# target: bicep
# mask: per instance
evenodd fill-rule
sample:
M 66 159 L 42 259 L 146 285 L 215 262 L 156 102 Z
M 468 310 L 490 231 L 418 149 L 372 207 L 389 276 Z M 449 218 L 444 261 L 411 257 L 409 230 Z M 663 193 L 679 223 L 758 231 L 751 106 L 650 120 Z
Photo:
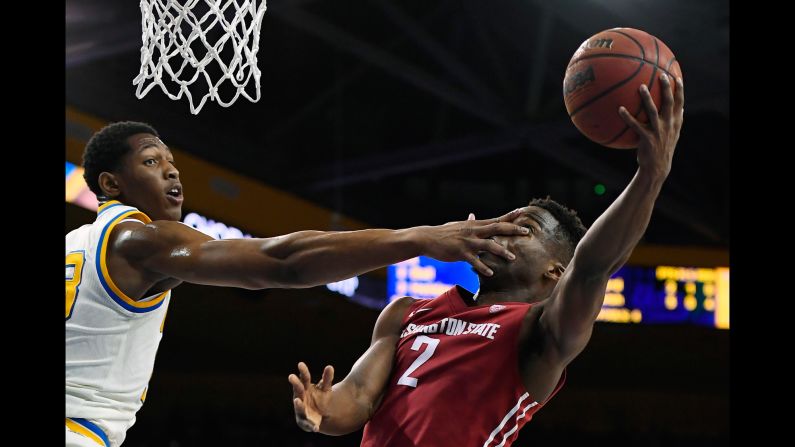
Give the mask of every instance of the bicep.
M 277 270 L 283 267 L 283 263 L 269 257 L 263 252 L 261 239 L 238 239 L 216 240 L 186 225 L 176 222 L 158 222 L 144 226 L 140 226 L 127 234 L 120 235 L 119 244 L 131 259 L 147 271 L 160 276 L 198 284 L 252 288 L 261 288 L 279 286 L 277 279 L 286 276 Z
M 357 401 L 369 408 L 371 413 L 386 388 L 392 368 L 397 341 L 397 336 L 393 337 L 382 337 L 372 342 L 368 349 L 356 362 L 347 376 L 339 385 L 350 388 Z
M 374 329 L 370 347 L 356 362 L 349 373 L 340 385 L 352 388 L 357 399 L 372 409 L 379 400 L 386 388 L 393 366 L 397 344 L 399 340 L 401 324 L 406 311 L 414 300 L 410 298 L 402 298 L 390 304 L 379 317 Z

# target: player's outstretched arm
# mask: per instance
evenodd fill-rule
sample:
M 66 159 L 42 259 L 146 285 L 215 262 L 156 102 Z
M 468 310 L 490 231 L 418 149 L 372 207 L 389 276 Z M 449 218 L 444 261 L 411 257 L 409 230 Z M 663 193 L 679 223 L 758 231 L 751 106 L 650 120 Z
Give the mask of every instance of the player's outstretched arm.
M 383 310 L 376 323 L 369 349 L 360 357 L 344 380 L 332 386 L 334 373 L 333 366 L 325 366 L 321 380 L 313 385 L 308 367 L 302 362 L 298 364 L 298 375 L 291 374 L 287 377 L 293 389 L 293 405 L 298 426 L 305 431 L 316 432 L 332 435 L 343 435 L 360 429 L 370 418 L 379 404 L 391 372 L 402 320 L 406 310 L 414 300 L 408 296 L 393 302 Z
M 590 338 L 593 325 L 603 303 L 607 281 L 627 260 L 647 228 L 654 205 L 663 184 L 670 171 L 672 158 L 679 136 L 683 120 L 684 89 L 681 79 L 677 79 L 676 94 L 673 94 L 669 79 L 663 75 L 660 79 L 663 87 L 663 97 L 659 113 L 645 85 L 640 92 L 647 115 L 651 118 L 649 124 L 641 124 L 622 107 L 620 113 L 629 126 L 641 137 L 637 153 L 638 169 L 634 177 L 624 191 L 594 223 L 581 240 L 567 269 L 562 275 L 539 321 L 555 347 L 561 361 L 565 364 L 582 351 Z
M 301 231 L 277 237 L 258 239 L 216 240 L 182 223 L 169 221 L 156 221 L 146 225 L 129 222 L 120 224 L 113 230 L 111 254 L 122 258 L 156 280 L 173 278 L 192 283 L 258 289 L 276 287 L 294 288 L 311 287 L 348 278 L 420 255 L 425 255 L 444 261 L 467 261 L 483 274 L 490 275 L 489 270 L 478 258 L 478 252 L 488 252 L 510 259 L 513 255 L 489 237 L 497 235 L 526 234 L 527 229 L 510 222 L 521 212 L 521 208 L 499 218 L 484 220 L 453 222 L 437 226 L 424 226 L 398 230 L 379 229 L 339 232 Z

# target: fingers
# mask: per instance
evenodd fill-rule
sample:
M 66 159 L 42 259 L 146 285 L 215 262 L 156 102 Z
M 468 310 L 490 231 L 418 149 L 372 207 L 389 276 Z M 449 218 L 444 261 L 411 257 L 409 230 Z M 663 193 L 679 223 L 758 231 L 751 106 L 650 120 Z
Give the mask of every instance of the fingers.
M 683 81 L 681 77 L 676 79 L 676 90 L 674 102 L 674 109 L 679 115 L 683 114 L 684 94 L 684 90 Z
M 303 384 L 306 389 L 311 383 L 311 375 L 307 366 L 304 362 L 299 362 L 298 365 L 299 374 L 300 378 Z
M 294 374 L 290 374 L 287 379 L 292 386 L 293 390 L 293 397 L 303 399 L 304 395 L 306 389 L 298 377 Z
M 674 104 L 674 100 L 672 88 L 669 77 L 664 72 L 660 77 L 662 93 L 662 98 L 661 111 L 662 119 L 666 122 L 670 122 L 673 114 Z
M 516 219 L 529 210 L 529 207 L 521 207 L 523 208 L 518 208 L 507 213 L 502 216 L 495 218 L 481 220 L 479 221 L 485 225 L 500 222 L 511 222 Z
M 518 235 L 526 235 L 529 233 L 529 229 L 515 224 L 504 222 L 500 222 L 498 223 L 492 223 L 479 228 L 474 231 L 476 235 L 481 238 L 487 238 L 499 235 L 509 236 Z
M 495 241 L 491 239 L 483 239 L 475 243 L 476 247 L 479 253 L 482 252 L 486 252 L 486 251 L 509 260 L 514 260 L 516 256 L 506 248 Z
M 321 381 L 318 385 L 322 391 L 330 391 L 332 387 L 333 380 L 334 374 L 334 369 L 332 365 L 327 365 L 324 369 Z
M 638 121 L 633 117 L 625 107 L 621 106 L 619 109 L 619 114 L 628 126 L 632 129 L 642 138 L 647 137 L 648 130 Z
M 529 211 L 529 207 L 521 207 L 523 208 L 518 208 L 500 217 L 483 221 L 488 223 L 501 222 L 512 222 L 523 214 L 527 213 Z
M 651 128 L 657 131 L 659 126 L 658 113 L 655 105 L 647 86 L 644 84 L 642 84 L 639 89 L 642 102 L 647 114 Z
M 311 375 L 307 366 L 304 362 L 298 362 L 299 375 L 291 374 L 287 378 L 293 388 L 294 397 L 293 402 L 297 425 L 303 430 L 309 432 L 315 432 L 319 431 L 319 423 L 310 421 L 304 400 L 306 391 L 311 382 Z M 323 379 L 333 380 L 333 368 L 327 366 L 323 374 Z
M 466 257 L 467 262 L 478 272 L 483 275 L 489 277 L 493 275 L 493 271 L 488 267 L 476 256 L 470 253 Z
M 306 419 L 306 410 L 304 405 L 302 399 L 298 398 L 294 398 L 293 400 L 294 406 L 294 411 L 296 415 L 297 418 Z
M 317 425 L 309 421 L 306 413 L 306 409 L 302 400 L 298 398 L 293 399 L 294 406 L 294 410 L 296 417 L 296 422 L 299 427 L 303 430 L 309 432 L 316 432 L 320 429 Z

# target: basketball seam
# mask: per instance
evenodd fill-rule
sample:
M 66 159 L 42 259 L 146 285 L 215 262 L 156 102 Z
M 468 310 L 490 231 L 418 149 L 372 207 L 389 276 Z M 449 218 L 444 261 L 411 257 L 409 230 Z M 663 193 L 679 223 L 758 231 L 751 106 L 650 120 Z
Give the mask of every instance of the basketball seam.
M 652 72 L 648 87 L 649 92 L 653 88 L 656 72 L 658 67 L 659 59 L 659 49 L 658 42 L 656 38 L 654 38 L 655 47 L 656 51 L 656 60 L 654 64 L 650 64 L 655 67 Z M 629 128 L 629 124 L 625 124 L 623 129 L 613 138 L 605 142 L 599 144 L 604 144 L 604 145 L 612 143 L 624 135 Z M 638 111 L 633 114 L 633 118 L 639 116 L 644 107 L 643 101 L 641 101 Z M 648 117 L 650 122 L 653 117 Z
M 677 58 L 673 57 L 672 58 L 669 62 L 668 67 L 667 65 L 666 69 L 662 69 L 667 72 L 666 73 L 670 74 L 669 69 L 670 71 L 670 68 L 676 59 Z
M 626 33 L 613 29 L 605 31 L 607 32 L 611 32 L 623 35 L 635 43 L 641 51 L 641 58 L 634 56 L 623 54 L 602 54 L 583 56 L 573 61 L 571 61 L 569 65 L 573 65 L 582 60 L 595 58 L 610 57 L 610 56 L 638 60 L 642 60 L 647 63 L 652 64 L 652 62 L 645 60 L 645 50 L 638 40 Z M 655 39 L 655 46 L 657 50 L 657 55 L 656 57 L 657 63 L 654 64 L 672 78 L 676 78 L 669 70 L 673 63 L 676 59 L 674 55 L 666 68 L 660 67 L 656 64 L 659 62 L 659 47 L 657 43 L 657 39 L 653 36 L 649 36 Z
M 594 55 L 583 56 L 568 64 L 571 66 L 582 61 L 590 59 L 611 57 L 620 58 L 630 59 L 643 62 L 647 64 L 654 65 L 658 68 L 666 73 L 670 77 L 675 79 L 676 77 L 666 68 L 661 67 L 654 63 L 638 57 L 624 54 L 598 54 Z M 675 60 L 675 58 L 670 61 L 669 68 Z
M 576 113 L 590 105 L 596 101 L 607 95 L 613 91 L 621 87 L 627 83 L 635 77 L 641 70 L 645 62 L 641 62 L 636 71 L 632 75 L 625 79 L 615 84 L 610 88 L 593 97 L 578 107 L 570 113 L 569 117 L 572 118 Z
M 632 36 L 626 33 L 620 31 L 612 30 L 608 30 L 608 32 L 612 32 L 620 34 L 630 39 L 631 40 L 637 45 L 641 52 L 641 56 L 645 59 L 645 51 L 643 45 L 642 46 L 638 40 L 637 40 Z
M 570 113 L 568 117 L 573 118 L 576 113 L 613 91 L 619 88 L 634 78 L 640 71 L 645 63 L 645 51 L 642 45 L 635 39 L 629 35 L 619 31 L 609 30 L 609 32 L 614 32 L 626 36 L 636 44 L 640 50 L 641 53 L 640 64 L 635 72 L 629 77 L 621 81 L 605 91 L 593 97 L 585 103 L 581 105 Z M 585 58 L 581 58 L 574 62 L 570 62 L 569 66 L 572 66 L 580 60 Z

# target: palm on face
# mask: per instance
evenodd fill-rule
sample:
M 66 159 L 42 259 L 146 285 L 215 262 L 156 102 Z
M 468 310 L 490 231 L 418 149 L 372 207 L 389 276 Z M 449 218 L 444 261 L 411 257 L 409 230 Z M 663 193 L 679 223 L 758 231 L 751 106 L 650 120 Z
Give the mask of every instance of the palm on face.
M 475 220 L 473 215 L 465 222 L 452 222 L 432 228 L 426 234 L 429 241 L 425 244 L 428 256 L 441 261 L 450 262 L 462 260 L 469 262 L 478 272 L 487 276 L 491 276 L 491 270 L 477 258 L 480 253 L 488 252 L 512 261 L 516 257 L 504 247 L 493 240 L 491 236 L 498 236 L 527 235 L 527 229 L 511 223 L 526 210 L 526 207 L 517 209 L 497 218 L 482 220 Z

